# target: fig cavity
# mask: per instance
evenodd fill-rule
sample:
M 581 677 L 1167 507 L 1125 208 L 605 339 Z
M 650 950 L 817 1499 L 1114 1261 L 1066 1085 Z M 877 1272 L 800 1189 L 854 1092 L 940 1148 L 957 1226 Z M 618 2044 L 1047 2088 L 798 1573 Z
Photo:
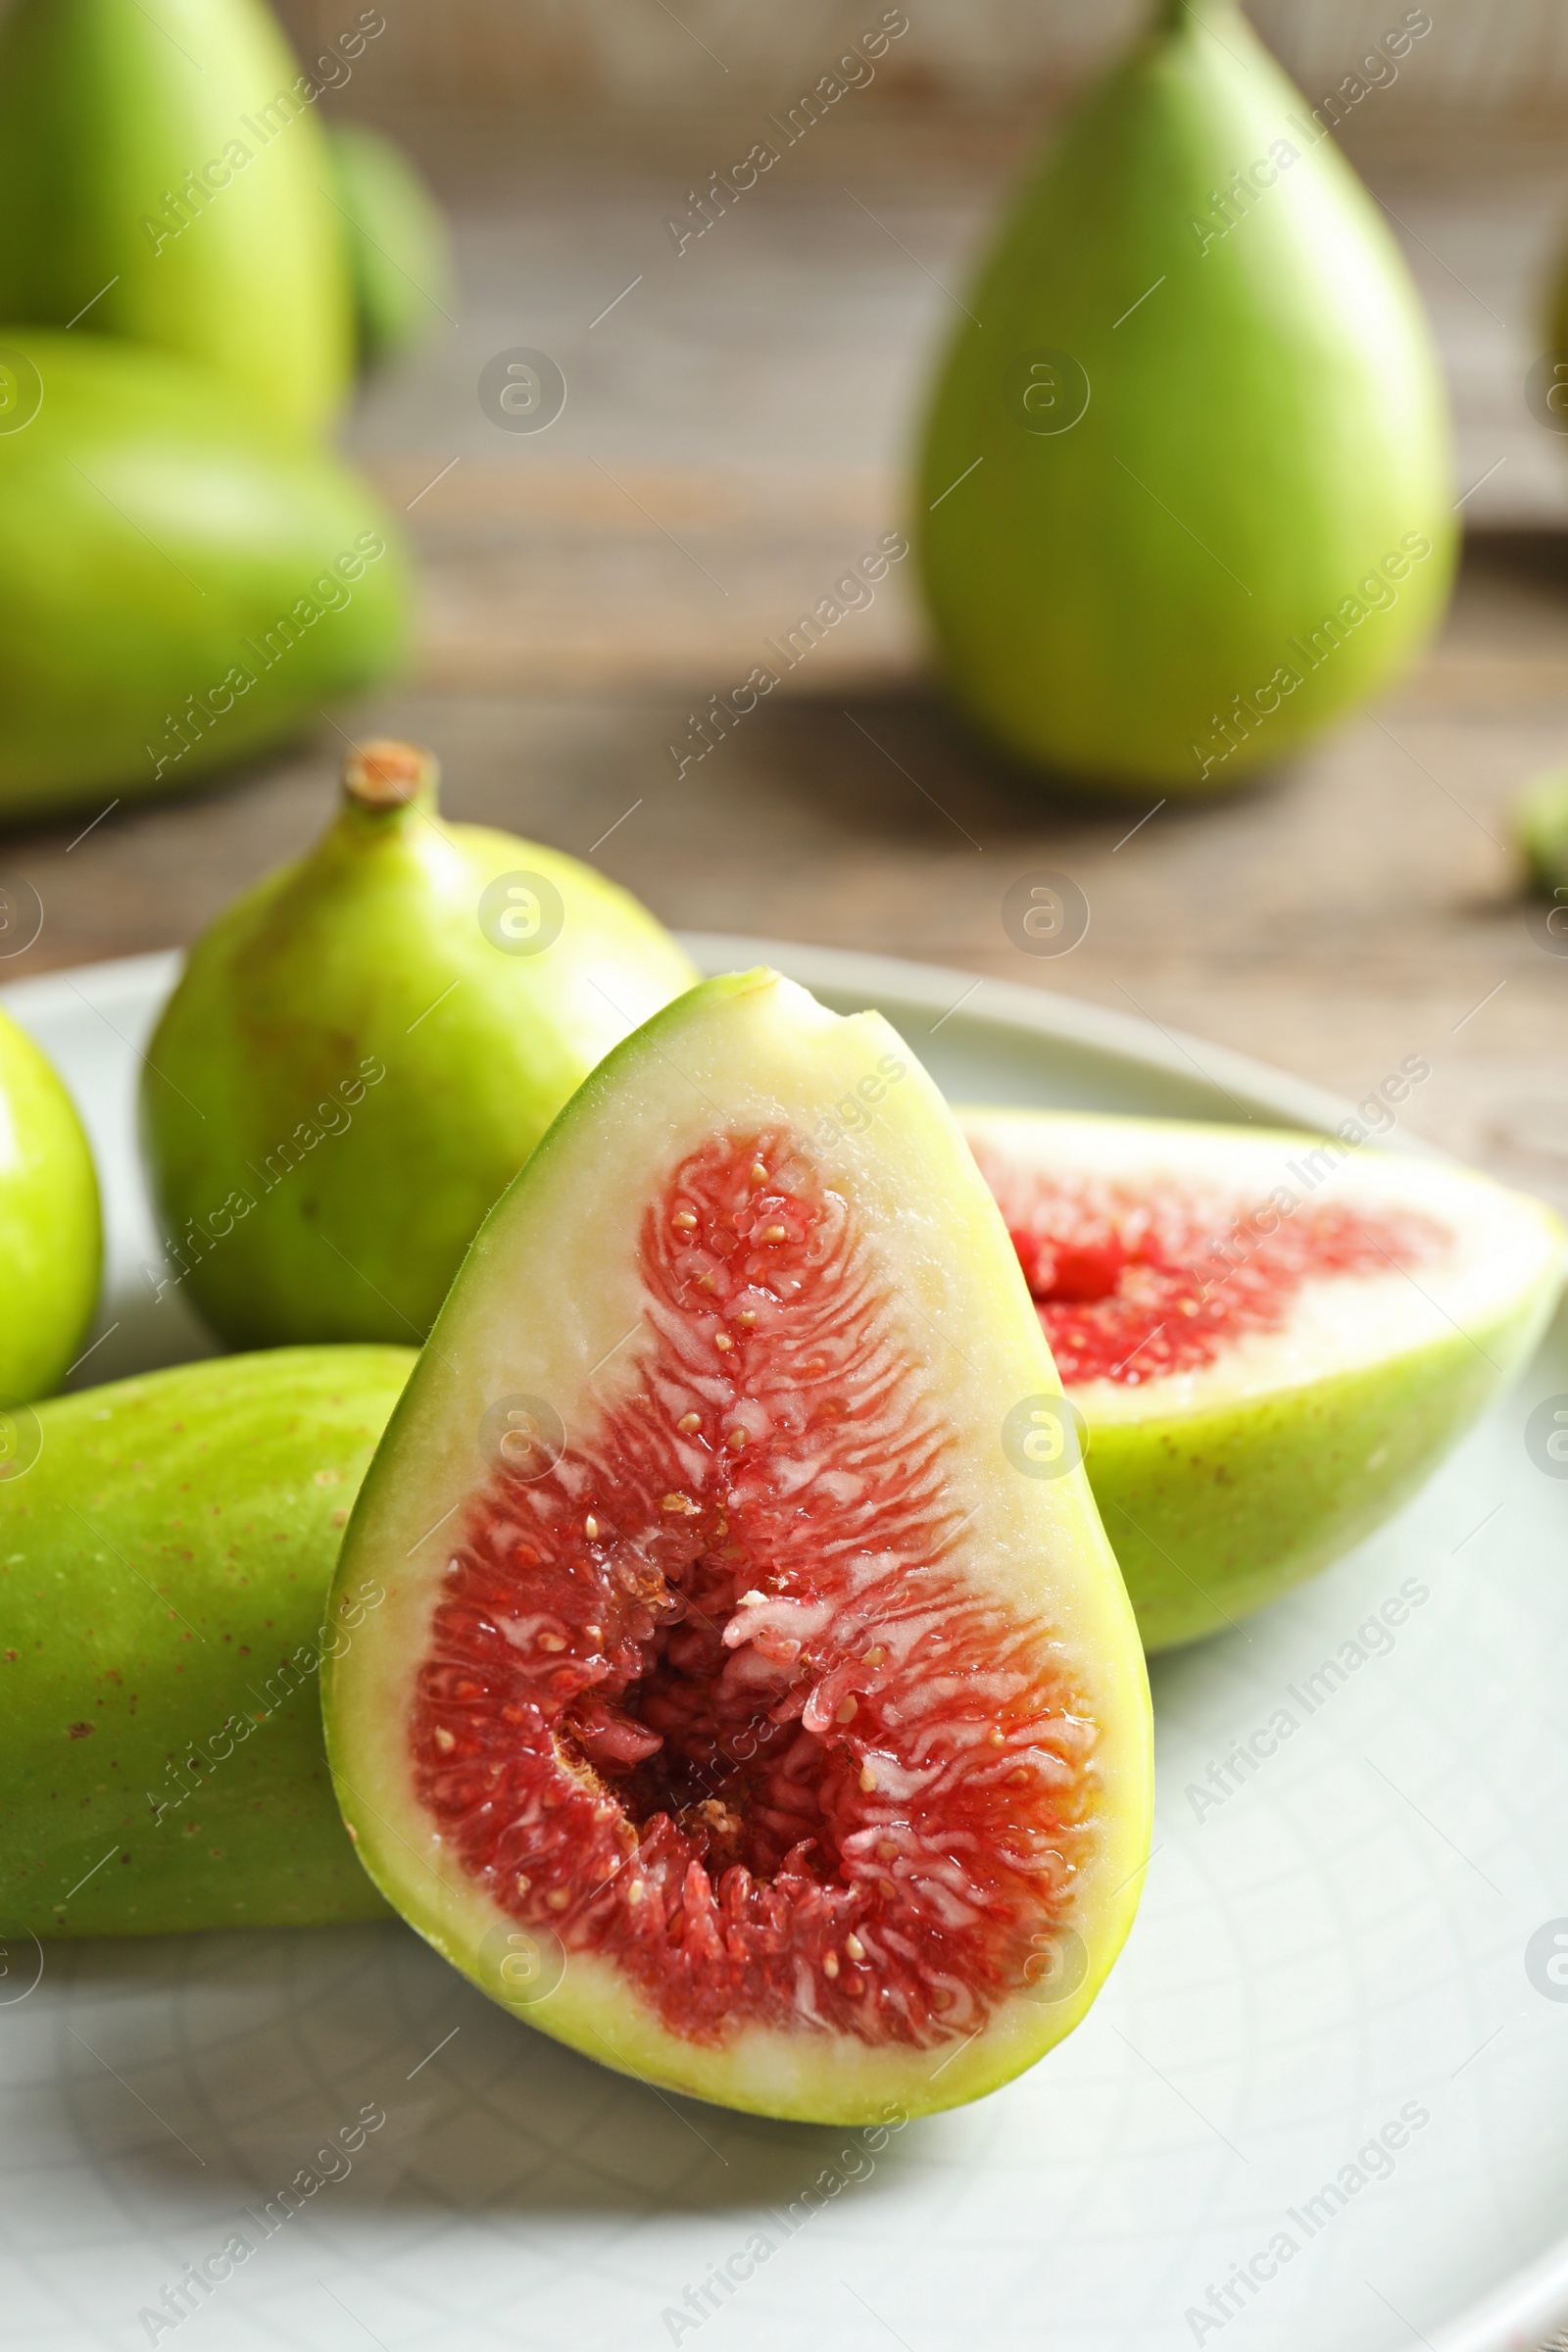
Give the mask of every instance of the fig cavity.
M 329 1751 L 343 1812 L 376 1884 L 435 1946 L 515 2015 L 617 2069 L 743 2110 L 846 2123 L 958 2104 L 1017 2075 L 1084 2016 L 1129 1929 L 1148 1853 L 1152 1732 L 1145 1670 L 1120 1577 L 1071 1450 L 1040 1476 L 1017 1439 L 1068 1428 L 1051 1358 L 1000 1217 L 935 1087 L 878 1014 L 840 1019 L 768 970 L 705 982 L 617 1048 L 585 1082 L 483 1227 L 367 1478 L 334 1590 L 385 1589 L 387 1599 L 322 1680 Z
M 1087 1470 L 1151 1651 L 1230 1627 L 1335 1559 L 1384 1522 L 1422 1484 L 1533 1349 L 1562 1287 L 1564 1234 L 1544 1205 L 1440 1158 L 1376 1150 L 1358 1119 L 1333 1137 L 1074 1113 L 962 1110 L 959 1120 L 1006 1221 L 1069 1397 L 1088 1425 Z

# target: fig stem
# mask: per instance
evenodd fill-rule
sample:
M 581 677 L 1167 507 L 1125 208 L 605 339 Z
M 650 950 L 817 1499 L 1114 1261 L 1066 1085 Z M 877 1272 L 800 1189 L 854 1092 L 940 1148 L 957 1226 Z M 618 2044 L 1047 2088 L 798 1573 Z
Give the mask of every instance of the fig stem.
M 1237 12 L 1237 0 L 1157 0 L 1151 28 L 1153 32 L 1170 32 L 1185 29 L 1190 22 L 1201 28 L 1210 16 L 1234 17 Z
M 433 755 L 417 746 L 394 739 L 375 739 L 352 747 L 342 762 L 342 789 L 345 803 L 370 814 L 392 814 L 417 802 L 428 808 L 434 807 L 439 781 L 439 765 Z

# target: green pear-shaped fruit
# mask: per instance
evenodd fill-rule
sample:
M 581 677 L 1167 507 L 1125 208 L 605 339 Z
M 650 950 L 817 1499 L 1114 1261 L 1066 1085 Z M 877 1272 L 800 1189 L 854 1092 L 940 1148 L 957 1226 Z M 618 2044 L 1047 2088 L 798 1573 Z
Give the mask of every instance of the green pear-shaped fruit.
M 67 327 L 82 318 L 89 330 L 144 343 L 203 364 L 298 427 L 318 427 L 339 405 L 351 372 L 353 320 L 339 219 L 329 200 L 330 165 L 314 106 L 320 89 L 299 67 L 259 0 L 16 0 L 0 33 L 0 317 Z
M 280 1350 L 179 1367 L 48 1402 L 26 1417 L 28 1444 L 0 1478 L 0 1935 L 95 1936 L 240 1925 L 306 1925 L 377 1916 L 384 1907 L 344 1836 L 325 1768 L 317 1679 L 322 1656 L 349 1652 L 385 1595 L 366 1579 L 344 1589 L 325 1627 L 328 1585 L 350 1505 L 414 1356 L 404 1348 Z
M 1151 1651 L 1230 1627 L 1348 1550 L 1413 1494 L 1529 1355 L 1556 1304 L 1564 1270 L 1564 1228 L 1546 1206 L 1445 1160 L 1377 1151 L 1365 1138 L 1393 1121 L 1388 1102 L 1375 1097 L 1333 1137 L 1062 1112 L 962 1110 L 959 1122 L 1004 1215 L 1067 1393 L 1086 1425 L 1088 1473 Z M 1386 1089 L 1392 1102 L 1410 1093 L 1410 1066 Z
M 1568 896 L 1568 769 L 1558 767 L 1535 777 L 1523 788 L 1515 807 L 1514 831 L 1534 889 L 1561 905 Z M 1553 929 L 1568 936 L 1568 916 L 1553 924 Z
M 611 1047 L 698 977 L 686 955 L 639 903 L 573 858 L 492 828 L 445 824 L 436 813 L 435 763 L 410 746 L 373 743 L 348 759 L 341 811 L 313 851 L 243 895 L 198 942 L 151 1042 L 141 1094 L 143 1146 L 171 1262 L 210 1325 L 232 1344 L 423 1337 L 480 1222 L 572 1092 Z
M 327 700 L 377 681 L 398 660 L 407 624 L 408 573 L 393 525 L 370 491 L 330 454 L 261 414 L 221 380 L 165 354 L 86 334 L 0 328 L 0 816 L 29 815 L 113 793 L 126 800 L 178 789 L 290 736 Z
M 456 306 L 450 238 L 442 212 L 403 149 L 387 137 L 361 124 L 345 123 L 331 128 L 329 142 L 341 224 L 345 232 L 357 322 L 359 365 L 364 371 L 378 368 L 423 341 Z
M 1444 612 L 1455 555 L 1446 404 L 1429 331 L 1392 234 L 1331 137 L 1259 44 L 1232 0 L 1168 0 L 1127 61 L 1091 96 L 1021 195 L 970 292 L 934 396 L 918 475 L 919 562 L 953 695 L 972 720 L 1014 758 L 1093 786 L 1211 794 L 1303 743 L 1407 663 Z
M 18 1434 L 6 1406 L 50 1393 L 57 1386 L 84 1337 L 98 1294 L 102 1255 L 100 1203 L 91 1151 L 70 1096 L 41 1049 L 0 1010 L 0 1479 L 17 1453 Z M 0 887 L 0 912 L 7 896 Z
M 1560 434 L 1568 430 L 1568 247 L 1560 252 L 1546 289 L 1544 322 L 1546 346 L 1527 385 L 1527 396 L 1538 421 Z
M 934 1084 L 878 1014 L 840 1019 L 765 969 L 705 982 L 652 1020 L 588 1078 L 489 1220 L 455 1283 L 356 1505 L 333 1591 L 385 1590 L 386 1600 L 323 1676 L 322 1706 L 338 1795 L 368 1870 L 413 1925 L 498 2002 L 588 2055 L 675 2090 L 775 2116 L 857 2124 L 961 2103 L 1014 2077 L 1071 2031 L 1096 1997 L 1131 1923 L 1148 1856 L 1152 1733 L 1146 1673 L 1124 1589 L 1076 1459 L 1039 1475 L 1017 1434 L 1063 1403 L 1004 1226 Z

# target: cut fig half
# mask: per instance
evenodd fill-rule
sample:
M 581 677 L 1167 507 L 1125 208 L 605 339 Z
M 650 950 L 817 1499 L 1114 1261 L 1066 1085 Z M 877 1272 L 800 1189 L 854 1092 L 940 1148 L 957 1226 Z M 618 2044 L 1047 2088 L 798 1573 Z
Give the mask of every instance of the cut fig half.
M 342 1579 L 376 1573 L 388 1595 L 322 1691 L 338 1799 L 369 1874 L 410 1922 L 495 1999 L 566 2043 L 659 2085 L 773 2116 L 857 2123 L 959 2104 L 1012 2078 L 1063 2036 L 1092 2003 L 1131 1924 L 1149 1849 L 1152 1734 L 1146 1674 L 1124 1588 L 1087 1488 L 1048 1349 L 1004 1228 L 950 1112 L 906 1047 L 875 1013 L 843 1020 L 762 969 L 696 987 L 611 1054 L 574 1097 L 478 1235 L 377 1455 L 344 1544 Z
M 963 1109 L 958 1119 L 1006 1222 L 1068 1395 L 1088 1425 L 1088 1472 L 1151 1651 L 1231 1625 L 1329 1563 L 1385 1521 L 1420 1485 L 1532 1350 L 1560 1295 L 1563 1228 L 1547 1207 L 1444 1159 L 1383 1151 L 1338 1137 L 1076 1113 Z

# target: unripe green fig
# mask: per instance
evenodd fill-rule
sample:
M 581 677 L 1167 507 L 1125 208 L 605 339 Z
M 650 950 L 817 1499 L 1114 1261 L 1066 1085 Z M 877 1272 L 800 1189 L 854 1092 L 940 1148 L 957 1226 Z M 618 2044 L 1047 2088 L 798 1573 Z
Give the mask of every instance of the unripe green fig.
M 1527 397 L 1538 421 L 1560 433 L 1568 430 L 1568 247 L 1560 251 L 1547 285 L 1544 321 L 1547 345 L 1527 381 Z
M 685 954 L 639 902 L 573 858 L 501 831 L 440 820 L 434 760 L 407 744 L 373 743 L 348 758 L 340 812 L 311 852 L 245 893 L 196 944 L 150 1045 L 141 1097 L 143 1150 L 171 1261 L 207 1323 L 230 1344 L 422 1339 L 481 1220 L 577 1086 L 612 1047 L 698 977 Z
M 16 1458 L 19 1435 L 6 1406 L 47 1394 L 58 1385 L 84 1336 L 98 1294 L 103 1250 L 99 1197 L 91 1150 L 71 1098 L 42 1051 L 6 1013 L 0 1011 L 0 1481 Z M 0 888 L 0 913 L 8 895 Z
M 439 208 L 409 157 L 395 142 L 360 123 L 343 123 L 330 128 L 328 142 L 354 297 L 359 364 L 363 371 L 374 370 L 419 344 L 441 320 L 443 307 L 453 307 L 453 267 L 447 225 Z
M 322 448 L 264 416 L 219 378 L 166 354 L 86 334 L 0 328 L 0 816 L 31 815 L 112 792 L 126 800 L 178 789 L 290 735 L 327 700 L 378 680 L 398 660 L 407 626 L 408 573 L 392 524 L 368 487 Z
M 159 0 L 155 11 L 134 0 L 15 0 L 0 39 L 0 316 L 67 328 L 85 313 L 90 330 L 154 346 L 206 365 L 297 427 L 318 428 L 334 413 L 348 384 L 353 347 L 348 273 L 328 189 L 330 167 L 313 103 L 320 90 L 300 69 L 261 0 Z
M 415 1359 L 406 1348 L 286 1350 L 181 1366 L 47 1402 L 30 1415 L 30 1442 L 0 1486 L 0 1934 L 77 1936 L 228 1926 L 308 1925 L 379 1916 L 384 1907 L 343 1835 L 326 1769 L 317 1682 L 322 1657 L 347 1653 L 385 1595 L 364 1579 L 326 1616 L 327 1591 L 344 1525 L 370 1455 Z
M 1090 787 L 1210 795 L 1303 743 L 1388 681 L 1426 640 L 1446 607 L 1456 542 L 1446 400 L 1430 334 L 1392 233 L 1331 138 L 1256 39 L 1233 0 L 1168 0 L 1125 63 L 1091 96 L 1022 193 L 966 300 L 929 413 L 918 477 L 919 562 L 952 694 L 977 726 L 1016 759 Z
M 1536 776 L 1523 789 L 1516 804 L 1514 829 L 1534 890 L 1560 903 L 1568 894 L 1568 770 L 1560 767 Z

